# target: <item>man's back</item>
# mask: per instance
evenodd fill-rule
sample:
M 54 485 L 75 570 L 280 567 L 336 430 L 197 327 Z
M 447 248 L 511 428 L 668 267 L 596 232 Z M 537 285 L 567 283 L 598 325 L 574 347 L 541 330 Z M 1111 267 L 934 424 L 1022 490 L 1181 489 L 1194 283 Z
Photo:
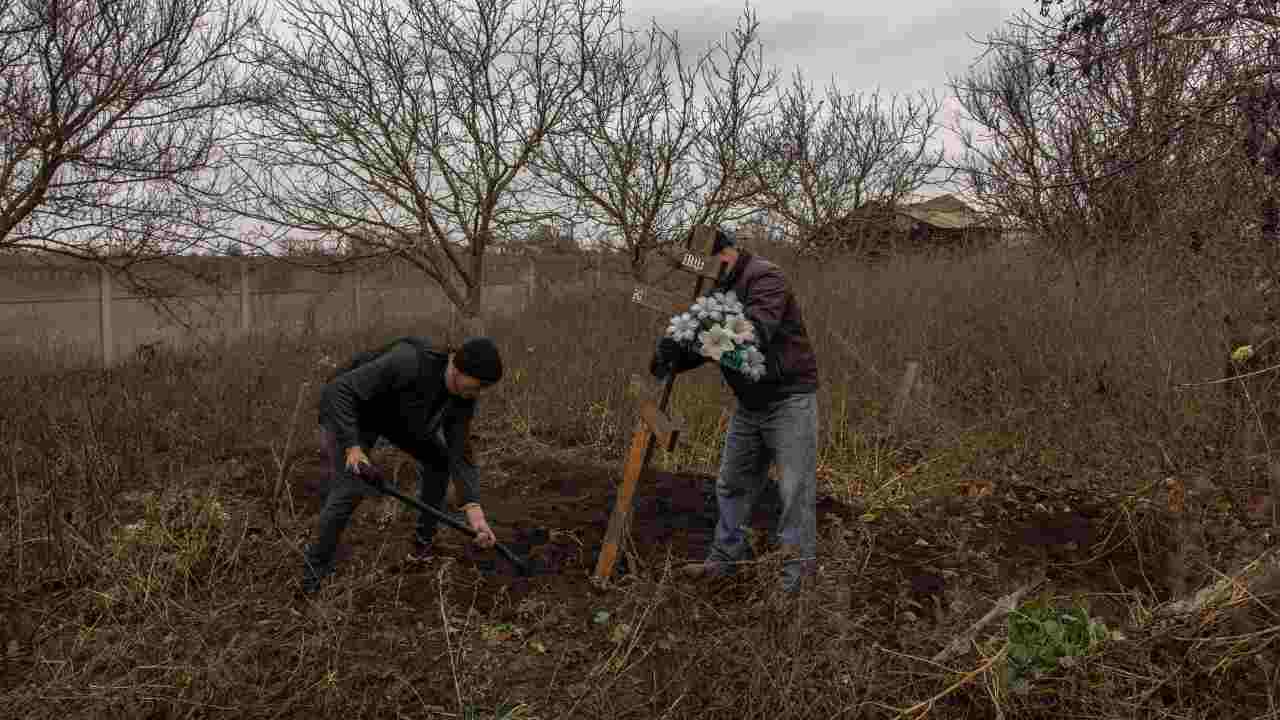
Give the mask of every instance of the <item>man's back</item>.
M 359 443 L 357 432 L 376 433 L 395 445 L 412 453 L 435 444 L 435 433 L 445 412 L 470 416 L 475 402 L 454 397 L 446 391 L 444 377 L 447 354 L 436 350 L 419 348 L 409 342 L 398 342 L 381 354 L 338 376 L 325 387 L 320 400 L 320 423 L 334 432 L 341 447 L 350 447 Z

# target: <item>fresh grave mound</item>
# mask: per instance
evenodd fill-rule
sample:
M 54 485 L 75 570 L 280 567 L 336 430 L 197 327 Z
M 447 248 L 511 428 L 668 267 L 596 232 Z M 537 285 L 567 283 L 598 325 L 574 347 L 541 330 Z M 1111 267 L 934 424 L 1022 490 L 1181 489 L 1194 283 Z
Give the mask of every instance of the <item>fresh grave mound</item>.
M 485 512 L 500 541 L 528 562 L 532 577 L 521 577 L 518 569 L 495 551 L 477 549 L 463 534 L 441 526 L 435 544 L 441 557 L 453 557 L 477 571 L 485 583 L 507 584 L 518 595 L 531 582 L 543 588 L 584 593 L 602 548 L 622 474 L 618 467 L 539 456 L 517 456 L 495 460 L 485 475 L 492 484 L 486 489 Z M 715 476 L 703 473 L 678 473 L 649 469 L 640 480 L 633 501 L 628 552 L 620 554 L 613 574 L 616 579 L 633 573 L 632 558 L 651 570 L 660 569 L 668 560 L 674 565 L 703 559 L 712 540 L 718 516 L 715 498 Z M 357 516 L 337 549 L 339 563 L 354 555 L 353 547 L 377 541 L 373 533 L 384 532 L 408 538 L 417 512 L 405 507 L 389 525 L 375 530 Z M 750 526 L 757 532 L 757 553 L 768 552 L 780 507 L 776 484 L 767 481 L 757 501 Z M 305 506 L 317 513 L 324 500 L 325 476 L 317 462 L 296 486 Z M 832 512 L 849 520 L 852 511 L 832 498 L 819 498 L 819 525 Z M 412 473 L 388 468 L 387 474 L 403 492 L 413 493 Z M 396 573 L 418 574 L 427 570 L 403 561 L 390 570 Z M 377 503 L 396 502 L 389 499 L 376 499 Z
M 493 517 L 504 518 L 511 549 L 529 558 L 535 573 L 588 575 L 594 570 L 615 504 L 621 471 L 593 466 L 531 460 L 518 462 L 519 475 L 526 487 L 539 489 L 514 503 L 505 496 L 491 503 Z M 668 561 L 675 565 L 703 559 L 712 541 L 718 516 L 715 494 L 715 476 L 703 473 L 678 473 L 649 469 L 640 479 L 633 499 L 629 538 L 634 557 L 652 569 Z M 767 551 L 781 505 L 776 484 L 768 481 L 758 497 L 750 525 L 760 536 L 759 552 Z M 837 501 L 824 497 L 819 500 L 819 524 L 829 512 L 851 517 L 850 510 Z M 482 570 L 504 574 L 515 573 L 515 569 L 499 557 L 479 562 Z M 633 572 L 627 554 L 622 553 L 613 572 L 618 577 Z

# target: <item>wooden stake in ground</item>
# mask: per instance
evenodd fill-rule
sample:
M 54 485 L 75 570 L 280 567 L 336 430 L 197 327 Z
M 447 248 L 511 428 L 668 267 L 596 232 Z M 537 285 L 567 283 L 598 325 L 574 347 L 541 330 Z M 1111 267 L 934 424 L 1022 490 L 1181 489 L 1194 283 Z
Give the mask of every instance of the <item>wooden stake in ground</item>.
M 668 414 L 667 409 L 674 381 L 674 374 L 660 383 L 650 382 L 647 377 L 632 376 L 640 391 L 639 421 L 632 435 L 630 448 L 604 542 L 592 579 L 600 583 L 611 577 L 620 547 L 628 529 L 635 491 L 639 480 L 651 459 L 656 444 L 669 451 L 675 448 L 683 424 Z M 636 285 L 632 297 L 633 302 L 660 313 L 670 316 L 686 311 L 690 303 L 702 294 L 705 283 L 717 281 L 725 266 L 710 258 L 715 236 L 715 228 L 700 225 L 691 233 L 682 256 L 668 258 L 675 267 L 697 276 L 691 300 L 685 301 L 669 293 L 644 285 Z

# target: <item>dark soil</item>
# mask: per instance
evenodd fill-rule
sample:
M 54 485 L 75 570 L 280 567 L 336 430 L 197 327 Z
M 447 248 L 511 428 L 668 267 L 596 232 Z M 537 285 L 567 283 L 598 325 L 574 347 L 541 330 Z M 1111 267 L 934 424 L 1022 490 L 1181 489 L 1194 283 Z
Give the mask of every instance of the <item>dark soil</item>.
M 500 487 L 487 490 L 484 500 L 485 513 L 500 542 L 527 562 L 528 576 L 494 550 L 477 549 L 464 533 L 440 523 L 434 543 L 434 554 L 462 560 L 479 585 L 495 593 L 500 587 L 503 601 L 518 601 L 530 594 L 554 594 L 570 605 L 576 597 L 590 602 L 593 587 L 591 580 L 613 510 L 621 470 L 606 466 L 570 462 L 551 458 L 508 458 L 493 464 L 486 476 L 503 479 Z M 631 513 L 630 552 L 619 553 L 611 581 L 624 583 L 633 572 L 632 561 L 651 571 L 667 562 L 675 565 L 702 560 L 712 540 L 717 519 L 714 476 L 665 472 L 648 469 L 639 482 Z M 769 483 L 758 498 L 751 525 L 761 533 L 754 549 L 759 556 L 769 552 L 781 503 L 775 486 Z M 323 502 L 325 476 L 318 466 L 308 468 L 297 486 L 299 506 L 317 514 Z M 384 542 L 378 531 L 352 523 L 339 546 L 339 564 L 363 552 L 362 546 Z M 820 498 L 819 524 L 834 514 L 851 521 L 851 509 L 829 497 Z M 411 577 L 425 573 L 428 566 L 404 559 L 391 565 L 387 571 Z M 389 531 L 403 536 L 407 553 L 411 527 L 408 523 Z M 412 484 L 404 481 L 401 491 L 412 494 Z
M 33 710 L 47 692 L 80 698 L 68 712 L 82 716 L 103 715 L 140 700 L 133 693 L 83 689 L 144 683 L 136 671 L 90 659 L 116 656 L 120 635 L 137 638 L 128 667 L 189 667 L 210 689 L 199 701 L 229 709 L 206 715 L 310 717 L 330 711 L 421 714 L 423 707 L 456 711 L 461 695 L 492 710 L 503 699 L 531 703 L 544 716 L 596 717 L 623 706 L 637 716 L 659 716 L 678 703 L 681 717 L 733 717 L 733 684 L 699 684 L 697 674 L 736 660 L 739 673 L 785 656 L 742 656 L 761 649 L 771 630 L 761 605 L 773 583 L 752 566 L 732 580 L 703 584 L 681 583 L 668 569 L 704 557 L 716 519 L 713 476 L 650 471 L 638 484 L 628 552 L 621 557 L 608 589 L 591 582 L 622 468 L 549 451 L 504 454 L 485 463 L 485 510 L 499 540 L 528 561 L 535 572 L 525 577 L 495 551 L 476 548 L 465 534 L 441 525 L 431 560 L 408 558 L 415 512 L 386 497 L 362 503 L 341 542 L 337 574 L 316 599 L 296 595 L 302 567 L 296 550 L 311 537 L 323 499 L 325 474 L 318 456 L 304 457 L 290 473 L 296 521 L 271 530 L 262 490 L 245 490 L 235 511 L 253 526 L 236 548 L 236 563 L 173 603 L 171 625 L 97 607 L 98 594 L 76 589 L 32 590 L 18 604 L 36 609 L 18 642 L 33 663 L 9 662 L 5 681 L 29 717 L 53 717 Z M 929 657 L 1011 590 L 1040 574 L 1053 594 L 1081 597 L 1110 624 L 1122 623 L 1130 594 L 1168 598 L 1165 563 L 1171 536 L 1159 512 L 1123 504 L 1095 489 L 1036 488 L 1028 484 L 1008 484 L 983 497 L 944 496 L 901 509 L 866 509 L 826 495 L 819 499 L 819 554 L 817 636 L 810 637 L 815 688 L 830 687 L 832 672 L 859 678 L 859 661 L 871 671 L 888 658 Z M 779 498 L 771 488 L 760 498 L 752 524 L 756 555 L 768 557 Z M 35 658 L 63 658 L 102 669 L 95 675 L 50 681 L 50 665 Z M 644 637 L 628 664 L 602 671 L 627 627 Z M 389 453 L 375 457 L 403 491 L 412 493 L 411 475 Z M 888 684 L 873 691 L 920 699 L 938 688 Z M 315 691 L 332 665 L 343 700 Z M 77 628 L 116 623 L 114 642 L 104 630 L 92 644 Z M 178 714 L 187 705 L 153 700 L 154 718 Z M 590 679 L 608 676 L 609 690 L 595 690 Z M 242 656 L 240 664 L 213 663 L 210 658 Z M 367 695 L 381 709 L 352 705 Z M 445 614 L 454 630 L 441 630 Z
M 1053 589 L 1095 597 L 1096 611 L 1118 616 L 1125 596 L 1133 590 L 1167 600 L 1164 559 L 1168 549 L 1168 533 L 1152 515 L 1144 533 L 1134 533 L 1133 519 L 1118 512 L 1114 503 L 1082 491 L 1048 491 L 1027 485 L 980 498 L 944 498 L 902 511 L 890 510 L 867 522 L 858 519 L 863 510 L 826 495 L 819 498 L 819 531 L 826 563 L 836 566 L 853 559 L 831 554 L 837 546 L 855 553 L 860 535 L 873 538 L 856 574 L 842 579 L 851 615 L 876 617 L 892 629 L 915 624 L 947 625 L 960 621 L 954 615 L 972 610 L 1040 574 Z M 486 492 L 485 511 L 501 542 L 527 561 L 533 573 L 527 578 L 496 552 L 477 549 L 464 534 L 441 525 L 436 542 L 438 556 L 460 560 L 459 567 L 469 573 L 465 601 L 484 614 L 531 596 L 552 597 L 565 608 L 586 608 L 597 603 L 590 579 L 604 540 L 621 468 L 547 457 L 505 457 L 491 464 L 487 477 L 498 486 Z M 711 541 L 717 517 L 713 476 L 649 470 L 638 485 L 631 522 L 631 552 L 619 555 L 612 581 L 625 585 L 637 562 L 645 578 L 660 575 L 664 567 L 702 559 Z M 771 483 L 760 496 L 752 519 L 757 557 L 771 550 L 780 499 Z M 377 529 L 354 525 L 345 536 L 339 560 L 367 553 L 364 548 L 401 537 L 407 553 L 411 524 L 407 519 L 387 538 Z M 435 579 L 428 565 L 396 560 L 386 570 L 401 575 L 410 590 Z M 298 487 L 309 511 L 318 511 L 321 501 L 318 472 L 309 474 Z M 882 638 L 895 646 L 893 629 Z

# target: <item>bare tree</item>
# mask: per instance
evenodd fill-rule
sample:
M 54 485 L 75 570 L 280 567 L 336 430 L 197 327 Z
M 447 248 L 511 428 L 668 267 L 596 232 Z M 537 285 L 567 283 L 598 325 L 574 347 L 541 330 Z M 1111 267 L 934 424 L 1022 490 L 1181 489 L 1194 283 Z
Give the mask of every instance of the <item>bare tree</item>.
M 1239 53 L 1252 39 L 1183 36 L 1187 16 L 1151 6 L 1148 13 L 1128 13 L 1113 21 L 1085 13 L 1064 31 L 1058 24 L 1023 18 L 988 40 L 988 66 L 952 84 L 975 132 L 961 133 L 966 150 L 965 170 L 977 194 L 1065 250 L 1163 252 L 1172 244 L 1200 248 L 1208 235 L 1235 238 L 1246 204 L 1257 196 L 1258 184 L 1244 173 L 1237 126 L 1239 115 L 1234 102 L 1240 77 L 1254 75 L 1249 65 L 1256 53 Z
M 725 40 L 715 45 L 707 62 L 702 65 L 702 131 L 692 150 L 695 178 L 700 182 L 695 201 L 688 213 L 689 225 L 714 225 L 746 218 L 758 212 L 761 188 L 755 166 L 760 160 L 759 150 L 752 142 L 755 128 L 769 119 L 778 108 L 772 95 L 777 88 L 778 69 L 765 66 L 759 32 L 760 23 L 755 12 L 748 7 Z
M 0 199 L 0 248 L 33 250 L 81 258 L 172 254 L 225 235 L 230 217 L 215 211 L 213 199 L 226 190 L 222 149 L 230 128 L 224 117 L 247 99 L 238 89 L 235 55 L 259 14 L 238 0 L 0 0 Z
M 1029 50 L 1008 32 L 1004 42 L 989 50 L 987 66 L 951 83 L 957 98 L 974 129 L 957 129 L 964 151 L 960 166 L 976 195 L 999 215 L 1019 223 L 1046 237 L 1056 237 L 1048 194 L 1056 176 L 1057 165 L 1048 134 L 1053 121 L 1054 106 L 1044 98 L 1045 81 Z
M 704 52 L 688 55 L 676 35 L 653 24 L 643 37 L 630 30 L 621 31 L 615 54 L 593 68 L 595 93 L 587 99 L 570 132 L 548 139 L 536 168 L 552 196 L 566 202 L 600 228 L 610 250 L 627 254 L 634 278 L 643 280 L 649 256 L 683 240 L 693 224 L 719 222 L 748 206 L 756 193 L 750 182 L 751 158 L 743 151 L 749 126 L 769 110 L 763 104 L 775 78 L 762 67 L 757 18 L 748 10 L 740 17 L 736 29 Z
M 464 317 L 471 332 L 480 332 L 486 250 L 496 241 L 514 235 L 516 227 L 550 215 L 523 204 L 532 180 L 528 168 L 542 142 L 565 129 L 570 114 L 593 92 L 590 68 L 603 59 L 605 41 L 620 14 L 612 0 L 428 0 L 402 3 L 391 0 L 282 0 L 286 33 L 264 37 L 255 57 L 262 74 L 264 103 L 245 129 L 252 153 L 242 161 L 253 190 L 241 208 L 247 215 L 281 227 L 357 243 L 407 259 L 438 285 Z
M 1028 18 L 1019 22 L 1034 30 L 1040 41 L 1034 48 L 1039 62 L 1062 74 L 1078 74 L 1086 78 L 1108 65 L 1127 62 L 1136 52 L 1166 52 L 1177 43 L 1191 43 L 1203 53 L 1205 62 L 1220 73 L 1218 80 L 1235 86 L 1222 88 L 1215 100 L 1226 104 L 1245 87 L 1280 70 L 1276 49 L 1280 27 L 1280 7 L 1270 0 L 1066 0 L 1031 0 L 1040 10 L 1038 22 Z
M 574 130 L 549 137 L 533 167 L 550 195 L 567 203 L 576 212 L 587 216 L 615 242 L 607 241 L 610 250 L 627 253 L 635 276 L 642 276 L 648 252 L 671 242 L 682 219 L 680 212 L 688 205 L 696 188 L 691 172 L 690 151 L 700 134 L 695 98 L 696 76 L 703 59 L 687 64 L 676 36 L 653 25 L 642 39 L 629 29 L 619 29 L 616 51 L 590 69 L 594 92 L 585 99 L 572 124 Z
M 944 159 L 942 147 L 932 147 L 939 127 L 936 119 L 942 105 L 937 98 L 926 95 L 889 98 L 888 105 L 882 103 L 879 91 L 843 93 L 832 84 L 820 98 L 797 70 L 791 87 L 782 97 L 776 117 L 759 127 L 755 140 L 761 160 L 753 165 L 764 206 L 784 220 L 798 236 L 799 243 L 808 250 L 828 250 L 836 246 L 857 250 L 866 237 L 892 218 L 893 210 L 904 198 L 928 185 Z M 855 215 L 867 221 L 867 228 L 851 221 Z

